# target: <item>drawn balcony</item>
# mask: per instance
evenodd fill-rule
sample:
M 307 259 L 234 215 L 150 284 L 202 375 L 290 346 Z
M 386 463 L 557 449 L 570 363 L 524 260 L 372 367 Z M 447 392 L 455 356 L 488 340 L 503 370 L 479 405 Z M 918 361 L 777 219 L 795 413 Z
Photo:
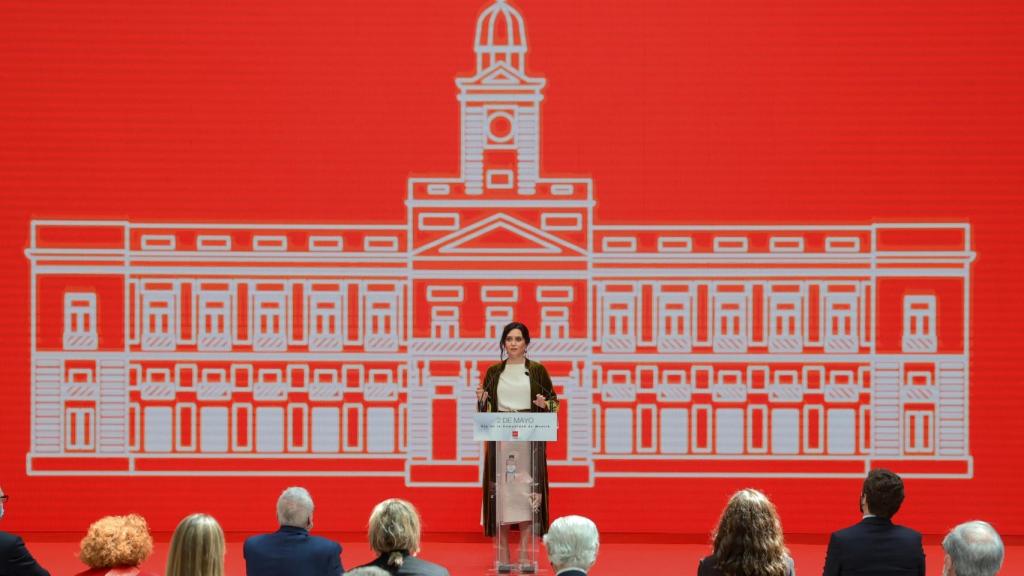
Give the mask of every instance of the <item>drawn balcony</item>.
M 861 390 L 860 386 L 850 383 L 843 383 L 841 384 L 826 384 L 824 387 L 824 394 L 826 402 L 843 403 L 856 403 L 859 399 Z
M 412 354 L 432 356 L 447 355 L 493 358 L 497 359 L 499 352 L 496 339 L 488 338 L 419 338 L 411 340 L 409 348 Z M 579 338 L 557 339 L 547 339 L 535 338 L 530 342 L 528 356 L 532 358 L 538 358 L 586 355 L 593 349 L 589 340 Z
M 769 400 L 773 402 L 801 402 L 803 399 L 803 389 L 799 384 L 793 383 L 776 383 L 768 386 Z

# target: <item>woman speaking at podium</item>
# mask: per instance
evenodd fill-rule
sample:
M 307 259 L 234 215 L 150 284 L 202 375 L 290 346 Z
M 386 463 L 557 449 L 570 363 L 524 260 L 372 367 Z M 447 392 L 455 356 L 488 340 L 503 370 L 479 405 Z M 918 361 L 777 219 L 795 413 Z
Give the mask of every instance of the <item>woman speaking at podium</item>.
M 499 567 L 511 568 L 508 537 L 510 525 L 517 524 L 520 532 L 519 560 L 522 565 L 532 564 L 528 551 L 531 534 L 543 535 L 548 527 L 548 487 L 545 442 L 486 442 L 483 487 L 483 518 L 485 535 L 493 537 L 497 531 Z M 549 375 L 543 365 L 525 358 L 530 339 L 528 327 L 519 322 L 511 322 L 503 328 L 499 345 L 502 361 L 489 367 L 477 391 L 478 412 L 555 412 L 558 408 L 558 400 Z M 495 457 L 504 464 L 501 468 L 502 474 L 495 474 Z M 531 443 L 536 451 L 531 460 Z M 498 500 L 494 494 L 497 485 Z

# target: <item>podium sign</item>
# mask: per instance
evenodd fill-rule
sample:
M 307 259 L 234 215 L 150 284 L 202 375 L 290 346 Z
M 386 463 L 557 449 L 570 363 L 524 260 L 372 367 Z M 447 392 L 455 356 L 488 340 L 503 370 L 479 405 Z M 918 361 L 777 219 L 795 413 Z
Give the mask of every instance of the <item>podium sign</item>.
M 558 425 L 557 414 L 541 412 L 492 412 L 488 413 L 475 413 L 474 418 L 474 441 L 556 441 Z

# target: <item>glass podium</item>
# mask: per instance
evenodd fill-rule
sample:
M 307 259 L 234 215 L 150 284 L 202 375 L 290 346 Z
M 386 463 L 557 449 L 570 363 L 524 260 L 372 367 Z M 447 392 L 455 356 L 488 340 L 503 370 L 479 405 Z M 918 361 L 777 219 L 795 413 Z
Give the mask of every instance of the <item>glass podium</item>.
M 474 440 L 485 441 L 484 488 L 486 492 L 484 520 L 488 521 L 493 517 L 494 547 L 493 569 L 487 574 L 533 574 L 538 572 L 540 537 L 547 526 L 543 526 L 544 487 L 541 482 L 546 450 L 544 442 L 557 440 L 557 417 L 555 413 L 508 412 L 504 413 L 476 413 L 475 418 Z

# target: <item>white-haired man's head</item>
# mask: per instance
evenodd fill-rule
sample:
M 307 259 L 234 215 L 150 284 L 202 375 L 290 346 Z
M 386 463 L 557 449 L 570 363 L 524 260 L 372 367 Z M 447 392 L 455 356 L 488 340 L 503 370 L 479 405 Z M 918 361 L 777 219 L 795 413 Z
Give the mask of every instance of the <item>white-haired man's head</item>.
M 280 525 L 311 529 L 314 506 L 313 501 L 308 491 L 301 487 L 289 487 L 283 491 L 277 502 L 277 516 Z
M 945 561 L 943 569 L 944 576 L 993 576 L 1000 570 L 1004 556 L 1004 545 L 999 535 L 991 525 L 984 521 L 976 520 L 963 523 L 955 527 L 947 534 L 942 543 L 945 554 Z
M 586 572 L 592 567 L 596 560 L 599 546 L 599 536 L 597 528 L 593 521 L 583 516 L 570 515 L 556 519 L 551 525 L 543 540 L 551 564 L 556 572 L 569 568 L 576 568 Z

